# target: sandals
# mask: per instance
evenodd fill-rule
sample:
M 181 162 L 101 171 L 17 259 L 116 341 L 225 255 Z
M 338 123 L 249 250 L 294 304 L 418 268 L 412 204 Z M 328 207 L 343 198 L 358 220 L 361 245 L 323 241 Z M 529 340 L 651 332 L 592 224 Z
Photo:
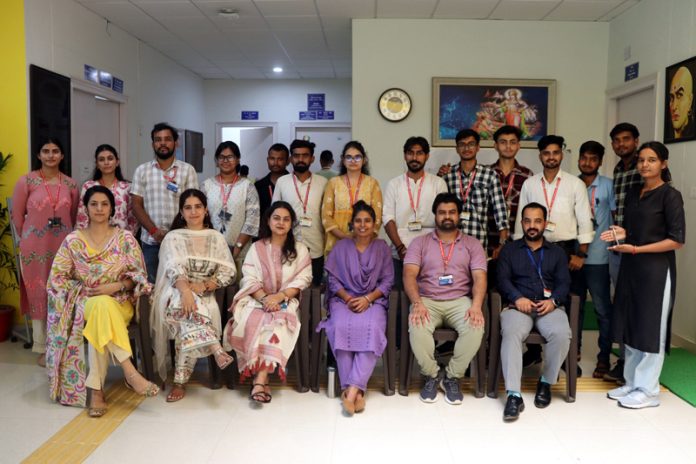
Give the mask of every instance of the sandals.
M 270 403 L 272 399 L 272 395 L 266 392 L 266 389 L 270 384 L 253 383 L 250 390 L 249 399 L 258 403 L 265 404 Z M 254 387 L 263 387 L 263 390 L 254 393 Z
M 156 397 L 160 390 L 159 387 L 151 382 L 148 382 L 148 384 L 144 391 L 139 391 L 135 390 L 133 386 L 129 382 L 129 380 L 133 379 L 139 372 L 134 372 L 125 379 L 124 378 L 124 383 L 127 388 L 136 393 L 143 396 L 148 397 Z
M 228 367 L 233 363 L 234 359 L 231 355 L 224 351 L 223 347 L 219 347 L 213 354 L 217 365 L 219 369 L 223 370 Z
M 359 392 L 356 398 L 354 403 L 355 409 L 355 413 L 361 413 L 365 410 L 366 402 L 363 394 Z
M 347 394 L 347 390 L 344 390 L 341 395 L 342 404 L 344 411 L 348 416 L 352 416 L 356 411 L 356 407 L 355 402 L 352 401 L 348 399 Z
M 184 384 L 174 383 L 172 389 L 169 393 L 166 398 L 166 402 L 176 402 L 184 398 L 186 390 Z
M 94 396 L 94 392 L 98 390 L 92 390 L 90 401 L 90 404 L 87 409 L 88 409 L 87 413 L 89 417 L 96 418 L 97 418 L 101 417 L 105 415 L 107 411 L 107 408 L 105 404 L 105 406 L 97 407 L 92 407 L 91 404 L 93 401 Z

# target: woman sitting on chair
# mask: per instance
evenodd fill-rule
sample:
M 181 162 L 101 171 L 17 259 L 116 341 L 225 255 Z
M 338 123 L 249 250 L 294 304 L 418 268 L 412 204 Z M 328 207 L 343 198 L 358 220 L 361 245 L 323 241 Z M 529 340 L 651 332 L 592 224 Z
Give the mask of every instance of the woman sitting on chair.
M 108 225 L 115 210 L 115 200 L 111 190 L 102 186 L 93 186 L 86 191 L 83 200 L 89 220 L 87 227 L 69 234 L 63 242 L 53 262 L 48 281 L 48 320 L 47 365 L 49 380 L 50 397 L 61 404 L 85 406 L 88 388 L 92 390 L 88 413 L 92 418 L 105 415 L 107 406 L 104 397 L 103 388 L 110 354 L 121 364 L 128 387 L 147 397 L 156 396 L 159 388 L 146 380 L 136 369 L 131 361 L 132 356 L 127 326 L 134 314 L 134 305 L 141 294 L 150 292 L 151 286 L 148 282 L 141 250 L 132 234 L 128 231 Z M 82 347 L 84 337 L 89 341 L 89 374 L 86 373 Z
M 329 255 L 325 268 L 328 274 L 327 302 L 329 317 L 318 326 L 324 328 L 336 360 L 343 393 L 341 397 L 345 412 L 350 415 L 364 410 L 367 384 L 378 358 L 382 355 L 387 343 L 385 333 L 387 317 L 388 297 L 394 282 L 394 274 L 391 251 L 386 242 L 375 237 L 376 214 L 373 208 L 360 199 L 353 207 L 351 226 L 353 238 L 340 240 Z
M 168 402 L 180 401 L 185 395 L 185 386 L 193 371 L 198 358 L 214 355 L 217 366 L 223 369 L 232 364 L 233 358 L 223 350 L 220 343 L 221 329 L 221 313 L 215 298 L 215 290 L 231 284 L 235 276 L 235 265 L 224 237 L 212 227 L 205 195 L 197 189 L 187 189 L 181 195 L 179 201 L 180 212 L 175 218 L 161 245 L 151 321 L 157 371 L 162 379 L 166 379 L 166 361 L 168 350 L 168 339 L 173 338 L 175 342 L 175 366 L 173 387 L 167 397 Z
M 272 398 L 268 380 L 269 376 L 277 367 L 280 378 L 284 380 L 286 376 L 286 363 L 292 352 L 300 332 L 300 322 L 298 318 L 299 296 L 301 291 L 310 285 L 312 278 L 310 255 L 306 246 L 295 242 L 292 229 L 296 216 L 292 207 L 287 202 L 277 201 L 268 208 L 261 223 L 260 237 L 249 250 L 242 268 L 243 275 L 240 290 L 235 297 L 230 310 L 234 315 L 225 328 L 225 348 L 236 350 L 241 378 L 254 376 L 249 398 L 258 403 L 269 403 Z

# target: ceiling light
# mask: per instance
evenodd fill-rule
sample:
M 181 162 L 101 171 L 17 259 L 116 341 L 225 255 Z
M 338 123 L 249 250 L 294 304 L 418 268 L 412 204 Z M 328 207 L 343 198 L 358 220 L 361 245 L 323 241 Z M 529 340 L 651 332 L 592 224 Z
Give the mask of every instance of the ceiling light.
M 277 73 L 281 73 L 283 70 L 283 68 L 278 66 L 277 66 L 273 68 L 273 72 Z
M 231 8 L 223 8 L 219 10 L 218 11 L 218 16 L 230 20 L 234 20 L 239 19 L 240 16 L 238 10 Z

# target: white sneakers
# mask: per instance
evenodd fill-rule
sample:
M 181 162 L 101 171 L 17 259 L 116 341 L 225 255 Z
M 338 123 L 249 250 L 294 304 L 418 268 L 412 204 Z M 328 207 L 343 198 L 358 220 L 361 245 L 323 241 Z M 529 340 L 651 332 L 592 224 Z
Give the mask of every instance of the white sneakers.
M 630 386 L 624 385 L 613 389 L 607 392 L 607 397 L 614 400 L 618 400 L 623 398 L 629 395 L 634 389 L 634 388 Z
M 640 409 L 650 407 L 656 407 L 660 405 L 659 397 L 650 395 L 639 389 L 634 389 L 634 387 L 626 386 L 622 386 L 611 390 L 607 393 L 607 397 L 618 401 L 619 406 L 632 409 Z

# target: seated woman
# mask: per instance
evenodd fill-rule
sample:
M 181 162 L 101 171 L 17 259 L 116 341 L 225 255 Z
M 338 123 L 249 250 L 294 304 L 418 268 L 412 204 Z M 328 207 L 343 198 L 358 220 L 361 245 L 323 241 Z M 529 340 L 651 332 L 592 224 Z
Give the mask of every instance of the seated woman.
M 235 276 L 235 265 L 228 246 L 223 236 L 213 228 L 207 208 L 206 196 L 199 189 L 187 189 L 179 197 L 179 212 L 161 244 L 151 320 L 151 324 L 157 371 L 162 379 L 166 379 L 166 362 L 168 351 L 168 339 L 173 338 L 175 342 L 175 366 L 173 387 L 167 397 L 168 402 L 180 401 L 185 395 L 185 386 L 193 371 L 198 358 L 214 355 L 217 364 L 222 370 L 233 362 L 232 357 L 223 350 L 220 343 L 221 329 L 221 314 L 215 298 L 215 289 L 232 284 Z
M 89 221 L 84 229 L 70 233 L 64 240 L 53 262 L 48 281 L 48 320 L 47 365 L 51 399 L 66 405 L 85 406 L 88 388 L 92 390 L 89 411 L 90 417 L 99 417 L 107 413 L 103 390 L 108 365 L 109 353 L 118 361 L 123 369 L 126 385 L 142 395 L 149 397 L 158 394 L 159 388 L 146 380 L 135 368 L 131 361 L 132 356 L 127 326 L 134 314 L 134 304 L 139 296 L 150 292 L 151 286 L 148 282 L 141 250 L 132 234 L 126 230 L 108 225 L 115 210 L 115 200 L 111 190 L 102 186 L 94 186 L 86 191 L 83 200 Z M 85 337 L 89 343 L 89 374 L 86 373 L 82 346 Z
M 274 372 L 277 366 L 280 379 L 285 379 L 287 361 L 293 350 L 300 332 L 300 322 L 297 315 L 299 303 L 298 298 L 301 291 L 310 285 L 312 278 L 310 254 L 306 246 L 295 242 L 292 229 L 296 216 L 292 207 L 287 202 L 277 201 L 268 208 L 261 223 L 260 236 L 250 249 L 245 259 L 242 269 L 241 287 L 230 308 L 234 318 L 226 324 L 224 340 L 226 349 L 234 349 L 238 357 L 239 370 L 242 378 L 254 375 L 249 398 L 259 403 L 269 403 L 272 398 L 268 380 L 269 374 Z
M 389 294 L 394 282 L 394 273 L 390 248 L 384 240 L 375 238 L 376 213 L 372 207 L 361 200 L 353 205 L 351 224 L 353 238 L 340 240 L 329 255 L 325 268 L 328 275 L 328 285 L 326 297 L 330 317 L 319 324 L 319 329 L 324 328 L 336 360 L 343 393 L 341 397 L 345 412 L 350 415 L 364 410 L 367 384 L 378 358 L 382 355 L 387 343 L 385 334 Z

